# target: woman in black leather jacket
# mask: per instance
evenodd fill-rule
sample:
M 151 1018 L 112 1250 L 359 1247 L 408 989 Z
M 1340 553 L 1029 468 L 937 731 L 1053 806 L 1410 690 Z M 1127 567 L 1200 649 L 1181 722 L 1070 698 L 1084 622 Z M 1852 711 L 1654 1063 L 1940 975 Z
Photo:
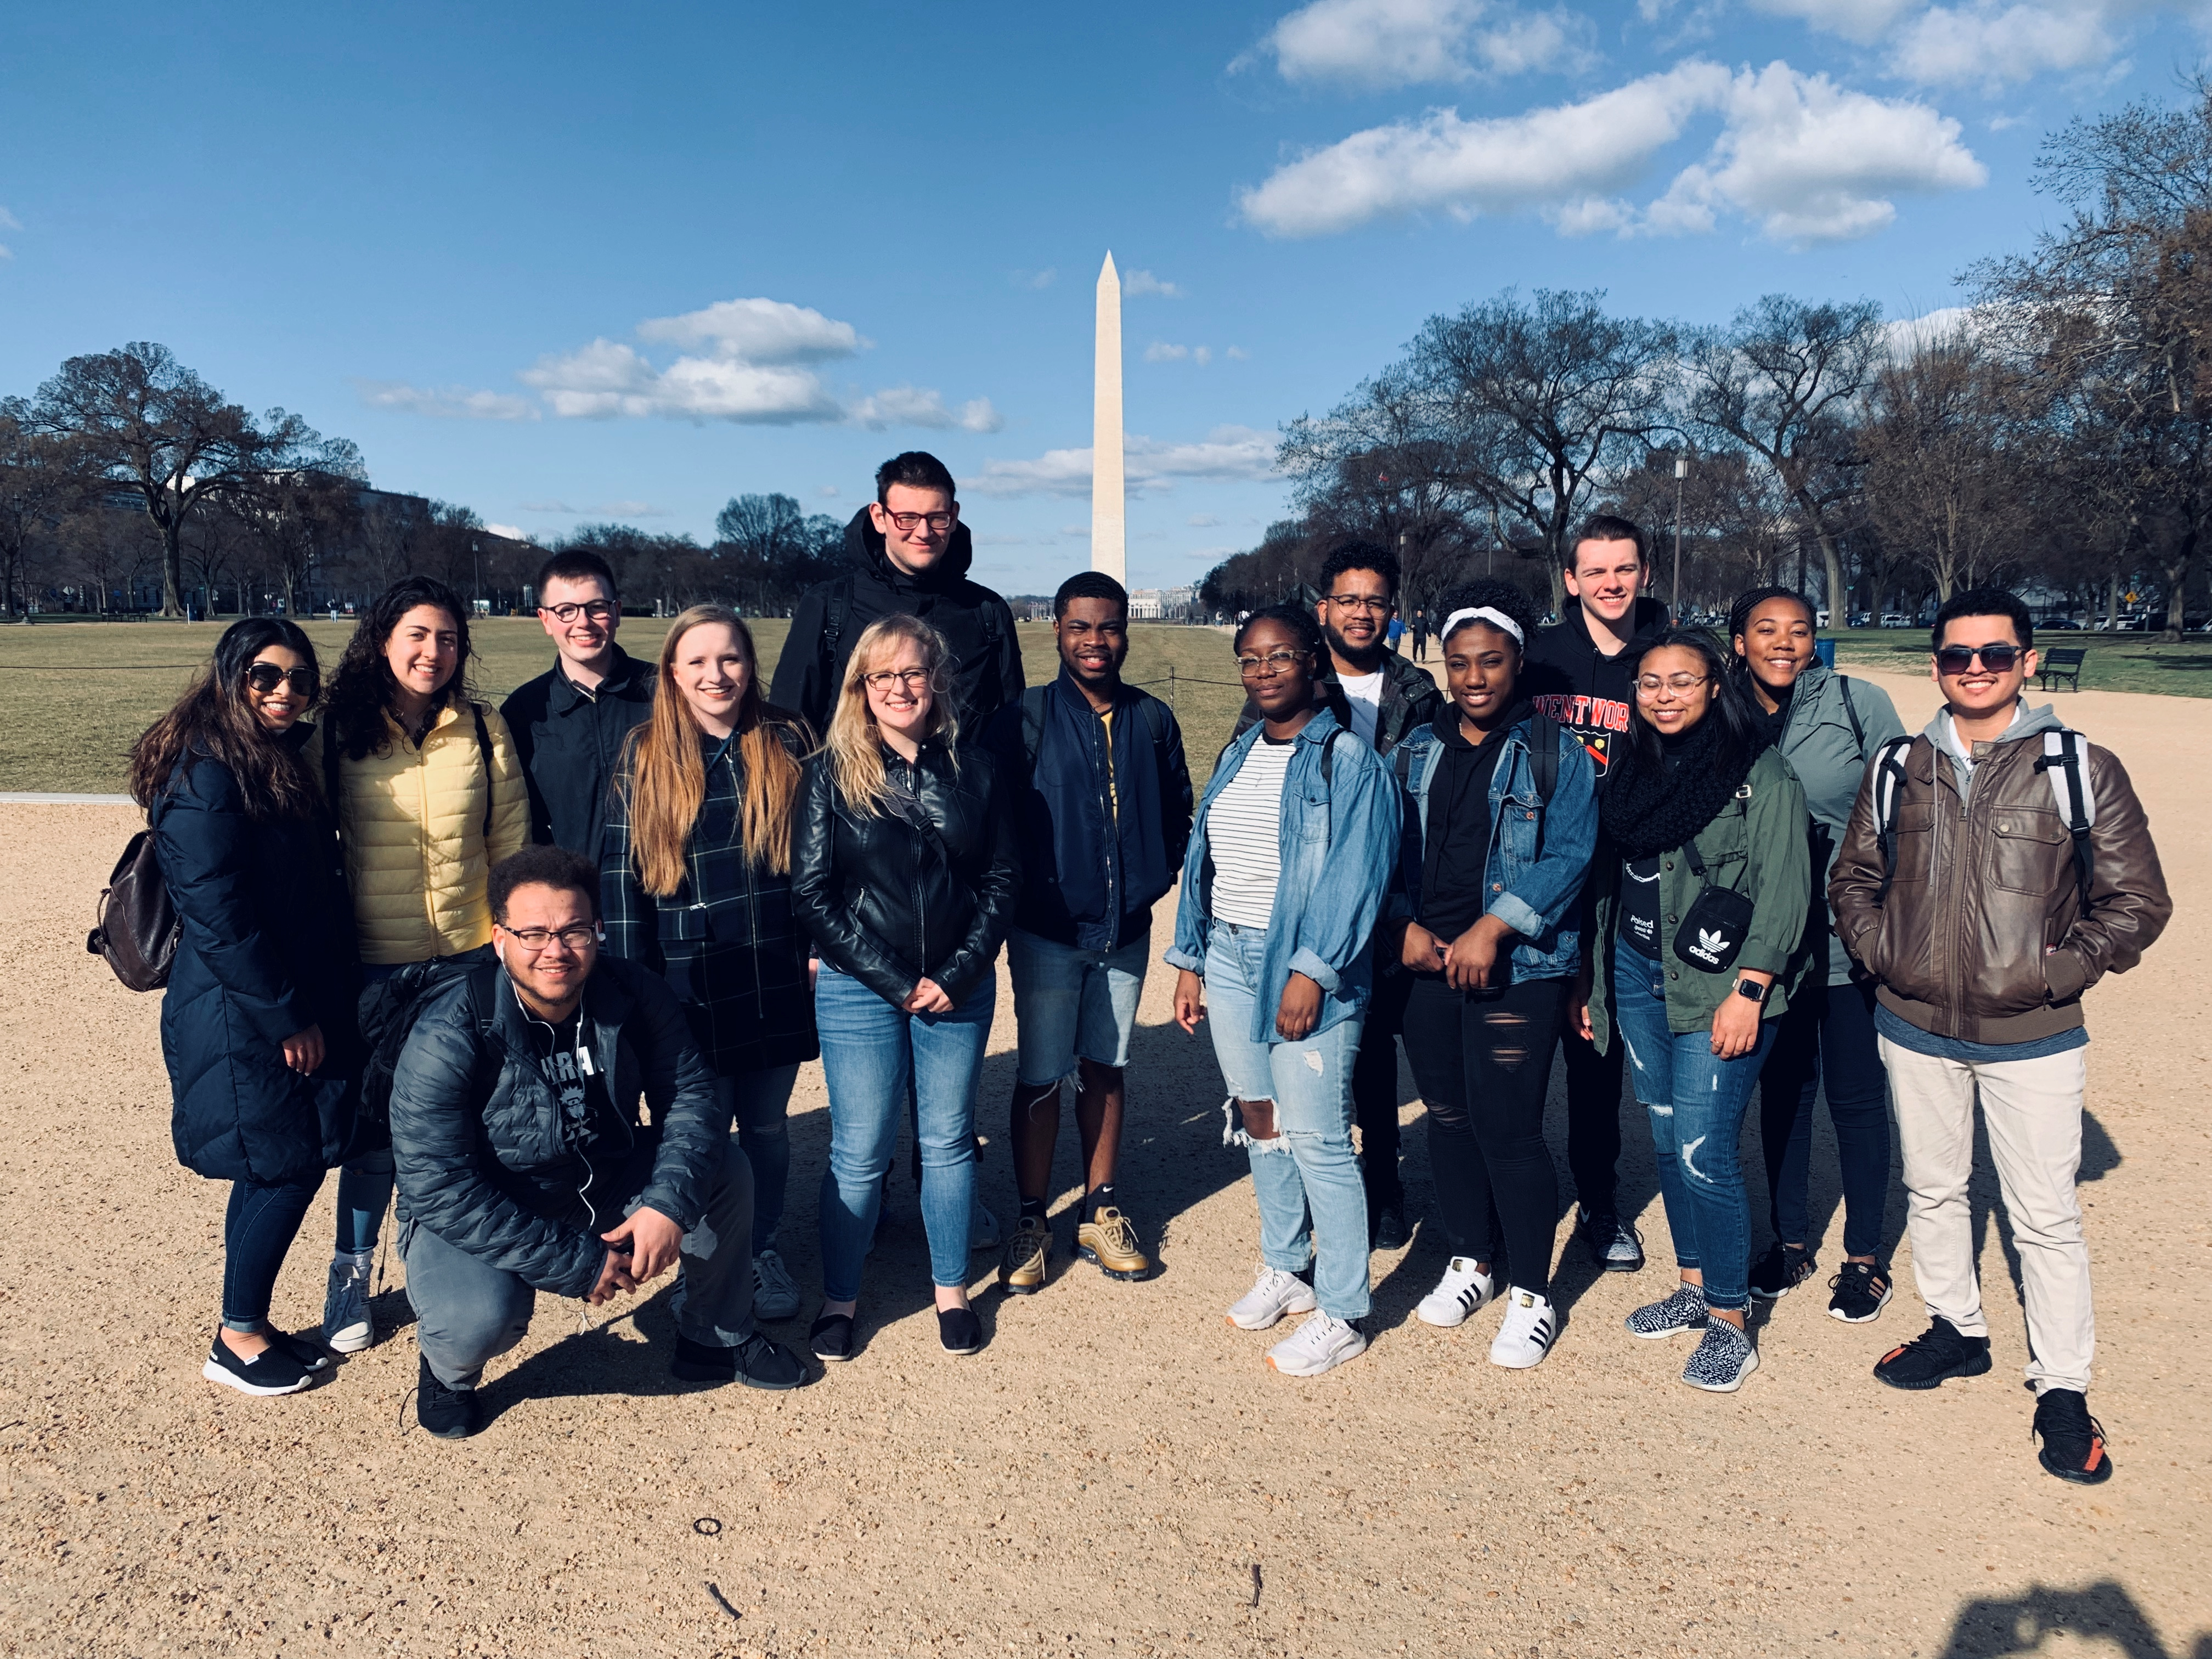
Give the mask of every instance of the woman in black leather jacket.
M 833 1131 L 819 1204 L 825 1307 L 810 1333 L 814 1352 L 828 1360 L 851 1358 L 858 1289 L 912 1073 L 919 1107 L 922 1209 L 943 1343 L 954 1354 L 976 1352 L 982 1335 L 965 1292 L 974 1183 L 975 1085 L 995 1007 L 995 959 L 1010 921 L 1020 880 L 1012 811 L 988 754 L 958 750 L 949 648 L 937 630 L 914 617 L 892 615 L 869 625 L 854 645 L 823 749 L 810 760 L 793 842 L 792 888 L 798 915 L 819 948 L 816 1010 Z

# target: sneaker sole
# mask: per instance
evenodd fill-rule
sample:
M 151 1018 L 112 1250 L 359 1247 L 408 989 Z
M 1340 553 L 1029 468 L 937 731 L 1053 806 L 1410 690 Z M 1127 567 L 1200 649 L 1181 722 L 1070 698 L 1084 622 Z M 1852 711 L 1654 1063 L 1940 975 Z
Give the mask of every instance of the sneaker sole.
M 1632 1335 L 1643 1340 L 1664 1340 L 1679 1335 L 1694 1333 L 1702 1333 L 1705 1328 L 1703 1324 L 1678 1326 L 1656 1331 L 1639 1330 L 1624 1322 L 1624 1328 Z
M 1948 1381 L 1985 1375 L 1993 1369 L 1993 1358 L 1985 1351 L 1974 1358 L 1925 1379 L 1899 1380 L 1884 1373 L 1878 1364 L 1874 1372 L 1875 1376 L 1889 1387 L 1906 1391 L 1928 1391 L 1935 1389 Z
M 1267 1330 L 1279 1323 L 1285 1317 L 1314 1312 L 1317 1307 L 1316 1301 L 1299 1305 L 1291 1305 L 1278 1309 L 1272 1316 L 1260 1322 L 1249 1323 L 1240 1321 L 1232 1314 L 1224 1315 L 1224 1322 L 1235 1328 L 1250 1332 Z
M 805 1376 L 789 1382 L 774 1382 L 760 1380 L 744 1373 L 688 1364 L 682 1362 L 671 1362 L 671 1376 L 684 1382 L 709 1386 L 735 1383 L 756 1389 L 775 1392 L 788 1391 L 805 1386 Z
M 374 1344 L 374 1327 L 354 1326 L 325 1336 L 324 1346 L 337 1354 L 350 1354 L 364 1351 Z
M 257 1386 L 246 1381 L 210 1358 L 203 1362 L 202 1375 L 206 1380 L 228 1387 L 242 1394 L 256 1397 L 275 1397 L 300 1392 L 312 1386 L 314 1380 L 313 1374 L 301 1376 L 297 1382 L 280 1386 Z
M 481 1430 L 481 1425 L 471 1426 L 464 1425 L 447 1429 L 434 1428 L 426 1424 L 422 1424 L 418 1416 L 418 1425 L 427 1433 L 441 1440 L 456 1441 L 471 1437 Z
M 755 1319 L 772 1322 L 782 1322 L 797 1317 L 801 1304 L 795 1302 L 787 1308 L 775 1305 L 764 1305 L 756 1300 L 753 1310 Z
M 1723 1383 L 1711 1383 L 1694 1381 L 1686 1376 L 1681 1379 L 1686 1385 L 1707 1393 L 1725 1394 L 1739 1391 L 1747 1378 L 1759 1368 L 1758 1352 L 1754 1346 L 1732 1380 Z
M 1079 1246 L 1077 1254 L 1081 1259 L 1097 1267 L 1105 1277 L 1124 1282 L 1143 1282 L 1155 1276 L 1158 1271 L 1157 1264 L 1148 1262 L 1142 1269 L 1118 1269 L 1108 1267 L 1092 1249 Z
M 1000 1290 L 1009 1294 L 1024 1296 L 1034 1295 L 1042 1289 L 1047 1280 L 1042 1278 L 1031 1283 L 1020 1283 L 1002 1275 L 999 1282 Z
M 2108 1451 L 2100 1459 L 2098 1468 L 2093 1472 L 2059 1464 L 2051 1460 L 2047 1451 L 2039 1449 L 2038 1462 L 2046 1473 L 2070 1484 L 2087 1486 L 2101 1485 L 2111 1478 L 2114 1466 Z
M 1870 1322 L 1878 1317 L 1893 1297 L 1893 1288 L 1886 1288 L 1870 1312 L 1861 1315 L 1852 1315 L 1843 1310 L 1832 1304 L 1827 1310 L 1831 1317 L 1844 1322 L 1855 1324 Z
M 1490 1352 L 1489 1360 L 1493 1366 L 1509 1370 L 1525 1370 L 1534 1369 L 1547 1358 L 1551 1350 L 1548 1346 L 1528 1358 L 1501 1358 L 1494 1349 Z M 1555 1345 L 1557 1338 L 1555 1334 L 1553 1340 Z
M 1360 1347 L 1330 1358 L 1324 1363 L 1305 1369 L 1288 1370 L 1279 1364 L 1272 1353 L 1267 1356 L 1267 1364 L 1281 1376 L 1304 1377 L 1322 1375 L 1363 1354 L 1367 1350 L 1364 1344 Z

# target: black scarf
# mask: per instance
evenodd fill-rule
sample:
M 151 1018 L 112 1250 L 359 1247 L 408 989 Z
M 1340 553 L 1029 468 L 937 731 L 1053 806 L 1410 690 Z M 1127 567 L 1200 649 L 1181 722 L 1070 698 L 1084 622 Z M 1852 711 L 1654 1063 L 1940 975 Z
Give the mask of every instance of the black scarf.
M 1755 737 L 1730 757 L 1725 725 L 1717 714 L 1711 714 L 1676 742 L 1667 745 L 1663 762 L 1654 763 L 1632 744 L 1616 762 L 1600 800 L 1601 825 L 1618 855 L 1625 860 L 1646 858 L 1681 847 L 1706 827 L 1741 787 L 1763 744 Z

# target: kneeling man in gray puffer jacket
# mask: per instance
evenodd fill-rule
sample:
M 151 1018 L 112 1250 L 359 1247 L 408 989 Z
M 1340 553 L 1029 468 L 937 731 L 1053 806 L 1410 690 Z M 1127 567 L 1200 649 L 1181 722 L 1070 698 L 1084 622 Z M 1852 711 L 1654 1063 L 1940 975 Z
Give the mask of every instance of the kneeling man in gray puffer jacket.
M 539 1290 L 602 1304 L 679 1264 L 673 1374 L 686 1381 L 791 1389 L 807 1379 L 796 1356 L 753 1329 L 752 1179 L 673 994 L 659 977 L 599 952 L 598 869 L 588 860 L 556 847 L 529 847 L 492 869 L 488 887 L 499 965 L 459 979 L 422 1011 L 393 1073 L 391 1113 L 407 1292 L 419 1320 L 418 1421 L 434 1436 L 464 1438 L 482 1425 L 475 1392 L 485 1363 L 522 1340 Z

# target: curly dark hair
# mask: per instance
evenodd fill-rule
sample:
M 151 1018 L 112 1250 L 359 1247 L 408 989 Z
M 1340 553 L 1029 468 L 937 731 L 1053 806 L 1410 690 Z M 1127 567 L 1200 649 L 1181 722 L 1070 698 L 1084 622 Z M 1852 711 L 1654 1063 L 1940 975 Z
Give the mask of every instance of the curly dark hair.
M 1444 641 L 1443 628 L 1449 617 L 1462 609 L 1484 608 L 1494 610 L 1510 618 L 1522 630 L 1522 649 L 1538 625 L 1539 613 L 1534 603 L 1521 587 L 1500 580 L 1485 578 L 1455 587 L 1437 601 L 1434 610 L 1440 645 Z
M 263 651 L 277 645 L 301 655 L 311 673 L 320 673 L 313 643 L 297 625 L 287 618 L 263 617 L 236 621 L 222 635 L 208 663 L 171 708 L 136 741 L 131 751 L 130 793 L 141 806 L 149 808 L 173 785 L 182 763 L 194 752 L 220 762 L 234 774 L 247 816 L 258 821 L 309 817 L 319 800 L 295 744 L 272 740 L 246 697 L 246 672 Z
M 1797 590 L 1778 586 L 1767 586 L 1752 589 L 1737 597 L 1730 607 L 1726 629 L 1726 637 L 1731 641 L 1743 635 L 1753 611 L 1762 605 L 1774 599 L 1787 599 L 1801 606 L 1804 611 L 1808 621 L 1817 624 L 1818 612 L 1812 601 Z
M 1310 611 L 1294 605 L 1277 605 L 1254 611 L 1239 624 L 1232 640 L 1232 652 L 1241 652 L 1246 634 L 1252 626 L 1263 622 L 1273 622 L 1290 629 L 1297 637 L 1299 648 L 1316 654 L 1317 674 L 1326 671 L 1326 640 L 1319 622 Z
M 411 575 L 385 589 L 363 613 L 325 692 L 325 714 L 345 755 L 356 761 L 389 748 L 389 733 L 385 717 L 398 690 L 384 653 L 391 635 L 409 611 L 425 605 L 443 611 L 453 618 L 459 638 L 459 662 L 454 673 L 431 699 L 433 714 L 458 696 L 465 701 L 473 699 L 469 672 L 473 655 L 466 603 L 447 585 L 426 575 Z

